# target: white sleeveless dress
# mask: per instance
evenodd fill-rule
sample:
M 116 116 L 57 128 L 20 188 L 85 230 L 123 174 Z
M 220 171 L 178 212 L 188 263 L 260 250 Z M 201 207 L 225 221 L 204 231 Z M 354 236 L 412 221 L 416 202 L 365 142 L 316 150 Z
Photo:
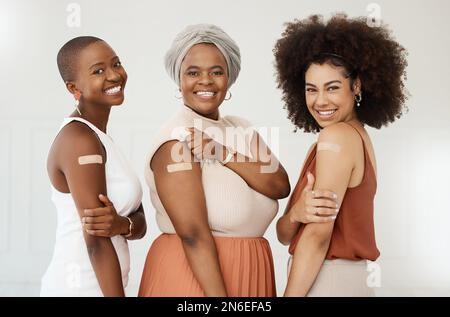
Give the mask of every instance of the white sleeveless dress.
M 40 296 L 103 296 L 102 292 L 91 264 L 83 234 L 83 230 L 76 206 L 70 193 L 61 193 L 51 185 L 52 200 L 57 210 L 57 219 L 56 240 L 53 255 L 48 269 L 42 279 Z M 126 216 L 135 211 L 141 203 L 142 197 L 142 189 L 138 178 L 125 157 L 114 143 L 112 139 L 88 121 L 77 117 L 64 118 L 60 130 L 71 121 L 79 121 L 90 127 L 98 136 L 106 151 L 107 159 L 105 166 L 107 196 L 112 202 L 118 214 L 122 216 Z M 122 275 L 123 287 L 127 287 L 130 262 L 127 240 L 119 235 L 111 238 L 112 243 L 119 259 Z

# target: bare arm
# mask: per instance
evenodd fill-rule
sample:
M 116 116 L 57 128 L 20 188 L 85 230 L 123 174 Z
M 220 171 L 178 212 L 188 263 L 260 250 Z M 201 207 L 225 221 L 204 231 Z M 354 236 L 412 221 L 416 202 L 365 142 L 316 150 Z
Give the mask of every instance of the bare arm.
M 319 142 L 325 142 L 335 144 L 339 146 L 340 152 L 335 152 L 327 150 L 317 152 L 316 163 L 316 182 L 314 188 L 323 188 L 337 193 L 339 207 L 341 204 L 349 183 L 352 171 L 355 165 L 354 156 L 354 145 L 359 141 L 350 127 L 348 127 L 344 124 L 337 124 L 323 129 L 319 136 Z M 293 259 L 292 267 L 284 296 L 304 296 L 307 294 L 314 282 L 328 251 L 334 225 L 334 221 L 325 223 L 315 223 L 307 224 L 296 247 Z
M 186 256 L 194 275 L 204 292 L 206 296 L 227 296 L 218 258 L 216 247 L 208 222 L 206 204 L 201 178 L 201 171 L 200 164 L 195 161 L 185 143 L 180 143 L 176 141 L 169 141 L 161 146 L 155 154 L 151 162 L 151 168 L 154 174 L 157 191 L 163 205 L 169 216 L 177 234 L 181 239 Z M 168 165 L 177 164 L 171 156 L 172 146 L 183 147 L 185 155 L 184 162 L 192 167 L 191 169 L 168 172 Z
M 106 194 L 105 161 L 106 157 L 102 146 L 95 133 L 82 123 L 74 122 L 64 128 L 64 132 L 61 136 L 61 146 L 58 150 L 58 162 L 59 168 L 65 176 L 69 189 L 77 208 L 80 218 L 84 216 L 84 209 L 91 208 L 96 208 L 103 205 L 97 196 L 100 194 Z M 121 269 L 117 255 L 110 238 L 100 237 L 96 237 L 88 234 L 83 230 L 84 237 L 90 260 L 100 286 L 104 296 L 124 296 L 124 291 L 122 283 Z M 79 157 L 85 155 L 101 155 L 103 159 L 103 164 L 90 164 L 80 165 L 78 161 Z
M 315 180 L 313 174 L 308 174 L 308 182 L 300 194 L 295 189 L 292 195 L 284 213 L 277 222 L 277 236 L 279 241 L 284 245 L 289 245 L 297 233 L 301 223 L 305 224 L 313 222 L 319 223 L 333 221 L 338 212 L 336 208 L 337 200 L 337 195 L 331 191 L 325 190 L 313 190 Z M 308 151 L 306 157 L 304 164 L 311 153 L 315 144 L 313 144 Z

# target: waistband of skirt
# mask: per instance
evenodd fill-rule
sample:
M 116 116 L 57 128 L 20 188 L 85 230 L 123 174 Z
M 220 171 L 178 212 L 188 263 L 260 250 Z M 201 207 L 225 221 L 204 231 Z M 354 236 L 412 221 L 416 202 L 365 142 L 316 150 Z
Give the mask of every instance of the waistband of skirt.
M 238 242 L 242 242 L 249 241 L 247 242 L 256 241 L 263 241 L 268 243 L 268 241 L 266 238 L 262 237 L 232 237 L 228 236 L 216 235 L 213 232 L 213 236 L 214 240 L 234 241 Z M 165 236 L 174 238 L 176 237 L 180 238 L 179 237 L 177 234 L 167 233 L 162 233 L 160 236 L 160 237 Z
M 339 259 L 335 259 L 333 260 L 325 260 L 323 263 L 323 265 L 343 265 L 362 266 L 366 266 L 368 261 L 369 260 L 355 260 Z

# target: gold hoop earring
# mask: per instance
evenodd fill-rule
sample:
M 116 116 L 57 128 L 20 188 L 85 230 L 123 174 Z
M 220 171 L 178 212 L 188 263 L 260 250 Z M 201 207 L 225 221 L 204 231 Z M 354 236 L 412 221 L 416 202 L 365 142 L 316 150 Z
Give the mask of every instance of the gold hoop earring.
M 228 99 L 227 96 L 224 100 L 228 101 L 229 100 L 232 98 L 232 94 L 231 91 L 228 91 L 230 95 L 229 95 Z
M 362 94 L 360 91 L 360 93 L 355 95 L 355 99 L 357 107 L 360 107 L 361 105 L 362 98 Z

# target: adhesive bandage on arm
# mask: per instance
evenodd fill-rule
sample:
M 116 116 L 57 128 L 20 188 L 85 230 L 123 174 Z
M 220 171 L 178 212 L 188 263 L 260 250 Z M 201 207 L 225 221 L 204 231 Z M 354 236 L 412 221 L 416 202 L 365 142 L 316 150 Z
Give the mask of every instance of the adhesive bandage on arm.
M 102 156 L 100 155 L 84 155 L 86 156 L 82 156 L 78 157 L 78 162 L 80 165 L 93 164 L 102 164 L 103 162 Z
M 341 149 L 340 145 L 333 143 L 323 142 L 319 142 L 317 146 L 317 151 L 323 151 L 323 150 L 327 151 L 331 151 L 337 153 L 338 153 L 342 150 Z
M 167 171 L 170 173 L 181 171 L 193 170 L 192 169 L 192 164 L 189 162 L 185 162 L 183 163 L 178 163 L 168 164 L 167 167 Z

